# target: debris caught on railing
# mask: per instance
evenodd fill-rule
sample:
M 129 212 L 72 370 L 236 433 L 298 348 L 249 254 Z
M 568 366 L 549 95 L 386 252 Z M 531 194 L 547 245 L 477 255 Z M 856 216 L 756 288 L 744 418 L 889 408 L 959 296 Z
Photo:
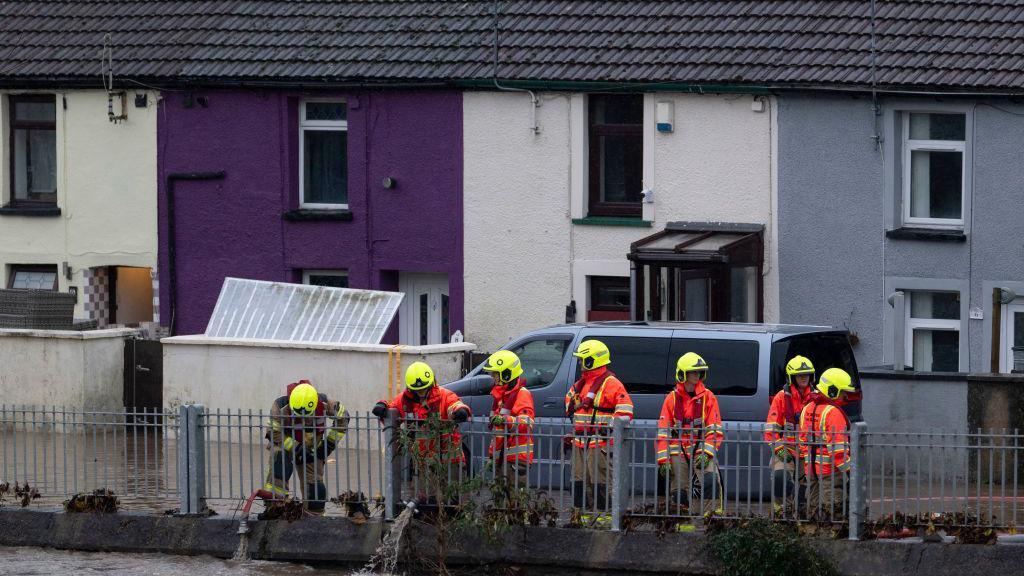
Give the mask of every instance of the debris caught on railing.
M 68 500 L 64 502 L 64 509 L 66 513 L 116 513 L 120 507 L 120 503 L 114 492 L 105 488 L 100 488 L 91 493 L 77 493 Z
M 18 485 L 16 482 L 12 487 L 7 481 L 0 485 L 0 503 L 6 501 L 5 496 L 12 492 L 22 507 L 27 507 L 34 500 L 41 498 L 41 493 L 35 488 L 29 485 L 27 482 L 23 485 Z
M 289 496 L 282 500 L 272 500 L 263 512 L 258 515 L 258 520 L 285 520 L 289 522 L 293 522 L 302 518 L 304 513 L 304 505 L 302 501 L 294 499 Z
M 942 541 L 942 535 L 953 537 L 958 544 L 995 544 L 998 539 L 998 532 L 988 524 L 995 524 L 995 518 L 984 520 L 969 512 L 943 513 L 923 513 L 919 515 L 913 515 L 895 512 L 867 524 L 865 532 L 865 539 L 899 539 L 913 537 L 921 537 L 927 541 Z
M 352 518 L 356 524 L 364 524 L 370 515 L 369 502 L 365 495 L 361 492 L 357 492 L 350 490 L 340 494 L 336 497 L 330 499 L 330 502 L 344 508 L 346 516 Z

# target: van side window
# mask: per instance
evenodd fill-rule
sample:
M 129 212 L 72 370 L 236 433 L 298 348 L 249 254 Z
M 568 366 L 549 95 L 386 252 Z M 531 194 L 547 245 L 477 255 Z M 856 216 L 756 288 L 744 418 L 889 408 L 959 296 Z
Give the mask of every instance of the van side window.
M 584 340 L 593 338 L 604 342 L 609 348 L 611 355 L 611 370 L 625 386 L 629 394 L 666 394 L 671 388 L 671 384 L 666 380 L 668 372 L 668 355 L 671 342 L 670 338 L 601 336 L 586 336 Z M 576 380 L 580 375 L 580 363 L 576 362 Z
M 758 342 L 749 340 L 704 339 L 690 338 L 677 338 L 672 340 L 671 361 L 672 375 L 669 380 L 674 381 L 675 363 L 678 358 L 687 352 L 696 352 L 710 365 L 706 385 L 717 395 L 748 396 L 756 395 L 758 386 Z
M 523 376 L 526 380 L 526 387 L 530 389 L 546 387 L 554 380 L 565 354 L 570 341 L 569 337 L 553 337 L 553 338 L 533 340 L 514 346 L 511 350 L 519 356 L 524 370 Z
M 859 375 L 854 354 L 846 334 L 825 333 L 823 334 L 806 334 L 794 336 L 773 343 L 771 357 L 771 374 L 770 391 L 772 395 L 782 388 L 786 378 L 785 365 L 789 359 L 800 354 L 810 359 L 816 369 L 816 377 L 829 368 L 836 367 L 841 368 L 851 375 L 854 385 L 859 388 Z

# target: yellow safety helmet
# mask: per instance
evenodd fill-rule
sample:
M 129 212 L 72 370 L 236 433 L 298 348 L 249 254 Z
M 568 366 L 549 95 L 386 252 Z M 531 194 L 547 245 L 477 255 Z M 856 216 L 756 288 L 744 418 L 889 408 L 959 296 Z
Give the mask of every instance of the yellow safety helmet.
M 837 399 L 842 392 L 848 392 L 856 390 L 852 384 L 851 376 L 845 371 L 839 368 L 829 368 L 823 372 L 816 386 L 817 390 L 822 394 L 831 399 Z
M 508 350 L 500 350 L 489 356 L 482 370 L 486 372 L 498 372 L 499 380 L 504 383 L 510 383 L 515 381 L 523 372 L 520 359 L 516 354 Z
M 704 379 L 706 379 L 709 366 L 700 355 L 693 352 L 687 352 L 680 357 L 677 361 L 677 369 L 675 374 L 677 382 L 681 382 L 685 381 L 686 377 L 689 372 L 693 372 L 700 371 L 705 373 Z
M 405 376 L 405 382 L 407 389 L 415 391 L 420 391 L 428 388 L 435 384 L 435 376 L 429 365 L 423 362 L 417 361 L 410 365 L 407 370 Z
M 584 370 L 593 370 L 606 365 L 610 364 L 610 352 L 608 347 L 602 342 L 598 340 L 586 340 L 581 342 L 573 356 L 577 357 L 581 359 Z
M 289 405 L 292 412 L 296 414 L 304 415 L 313 414 L 318 406 L 319 402 L 319 395 L 316 389 L 307 381 L 301 381 L 298 385 L 293 388 L 289 396 Z
M 815 371 L 813 364 L 808 358 L 798 355 L 789 360 L 786 365 L 787 382 L 793 385 L 795 376 L 800 375 L 810 375 L 812 383 L 813 382 Z

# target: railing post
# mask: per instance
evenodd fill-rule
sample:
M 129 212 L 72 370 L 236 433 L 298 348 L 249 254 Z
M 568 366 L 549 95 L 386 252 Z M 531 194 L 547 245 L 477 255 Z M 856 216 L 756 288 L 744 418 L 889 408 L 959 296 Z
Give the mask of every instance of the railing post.
M 612 508 L 611 531 L 621 531 L 623 513 L 629 501 L 629 489 L 631 476 L 630 465 L 630 456 L 628 433 L 630 426 L 630 421 L 622 418 L 614 418 L 612 424 L 612 435 L 613 439 L 612 452 L 613 471 L 614 473 L 612 487 Z
M 178 437 L 178 488 L 180 505 L 179 515 L 191 515 L 200 514 L 206 510 L 205 493 L 205 445 L 204 430 L 200 424 L 204 410 L 201 405 L 184 405 L 179 408 Z
M 859 540 L 861 536 L 861 531 L 866 515 L 865 487 L 867 480 L 865 450 L 866 446 L 864 436 L 867 427 L 865 422 L 855 422 L 851 428 L 850 448 L 851 468 L 850 476 L 848 517 L 849 523 L 849 540 Z
M 402 459 L 397 445 L 397 432 L 398 414 L 395 409 L 390 409 L 386 417 L 384 433 L 384 456 L 385 460 L 384 475 L 385 519 L 389 521 L 393 520 L 401 498 L 401 469 Z

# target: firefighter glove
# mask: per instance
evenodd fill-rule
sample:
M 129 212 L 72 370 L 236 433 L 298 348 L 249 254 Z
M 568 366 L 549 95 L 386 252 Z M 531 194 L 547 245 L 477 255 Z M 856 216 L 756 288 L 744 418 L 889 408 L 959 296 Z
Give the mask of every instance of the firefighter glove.
M 466 422 L 469 418 L 470 412 L 465 408 L 460 408 L 456 410 L 452 416 L 452 420 L 457 423 L 461 423 Z
M 490 424 L 492 428 L 504 425 L 506 421 L 504 416 L 497 414 L 492 416 L 490 420 Z
M 373 406 L 372 414 L 383 420 L 386 415 L 389 408 L 386 402 L 380 401 Z
M 710 456 L 706 453 L 701 452 L 694 459 L 694 465 L 698 468 L 702 469 L 706 468 L 710 461 Z
M 793 461 L 793 455 L 789 450 L 784 447 L 780 447 L 776 449 L 775 454 L 778 459 L 784 463 L 788 463 Z
M 672 467 L 670 463 L 666 461 L 666 462 L 659 465 L 659 472 L 664 476 L 668 477 L 671 473 Z

